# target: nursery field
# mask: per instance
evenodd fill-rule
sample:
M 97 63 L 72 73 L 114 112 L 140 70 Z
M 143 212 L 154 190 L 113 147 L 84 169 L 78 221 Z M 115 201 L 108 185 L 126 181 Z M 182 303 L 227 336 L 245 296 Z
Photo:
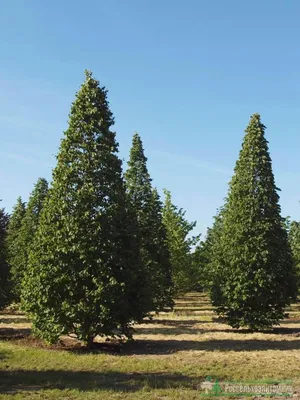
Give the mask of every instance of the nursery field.
M 294 305 L 288 310 L 289 316 L 280 326 L 271 331 L 263 333 L 252 333 L 246 330 L 235 330 L 218 320 L 206 295 L 201 293 L 191 293 L 181 298 L 177 298 L 174 312 L 153 315 L 153 319 L 135 327 L 134 341 L 119 345 L 102 343 L 93 353 L 87 353 L 73 338 L 63 337 L 60 344 L 50 347 L 30 336 L 30 322 L 20 313 L 4 310 L 0 316 L 0 399 L 92 399 L 111 400 L 115 399 L 130 400 L 140 399 L 189 400 L 205 398 L 201 385 L 205 380 L 239 382 L 278 383 L 288 380 L 292 384 L 295 398 L 300 398 L 300 303 Z

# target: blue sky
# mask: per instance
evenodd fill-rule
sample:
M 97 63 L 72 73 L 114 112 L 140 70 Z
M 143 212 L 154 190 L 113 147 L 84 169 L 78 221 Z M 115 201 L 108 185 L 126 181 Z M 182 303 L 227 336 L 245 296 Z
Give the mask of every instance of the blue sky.
M 91 69 L 98 80 L 109 89 L 109 99 L 116 121 L 115 129 L 120 146 L 120 157 L 127 159 L 133 132 L 138 131 L 142 137 L 153 182 L 161 190 L 165 187 L 171 190 L 174 202 L 185 209 L 189 219 L 198 221 L 197 232 L 204 232 L 211 223 L 217 208 L 222 204 L 250 115 L 259 111 L 266 126 L 276 183 L 282 190 L 280 194 L 283 215 L 300 221 L 300 137 L 299 133 L 300 103 L 300 73 L 299 26 L 300 4 L 299 0 L 254 0 L 250 1 L 230 0 L 125 0 L 58 1 L 14 0 L 1 3 L 0 22 L 0 128 L 1 136 L 0 159 L 1 203 L 9 212 L 19 194 L 26 200 L 39 175 L 51 180 L 51 173 L 62 134 L 67 125 L 68 113 L 75 94 L 84 78 L 84 68 Z

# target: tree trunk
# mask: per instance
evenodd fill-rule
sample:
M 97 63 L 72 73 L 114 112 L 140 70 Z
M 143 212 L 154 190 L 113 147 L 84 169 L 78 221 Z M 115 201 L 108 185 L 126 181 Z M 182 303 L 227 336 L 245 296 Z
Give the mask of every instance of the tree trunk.
M 94 337 L 92 336 L 88 336 L 87 343 L 87 349 L 92 349 L 93 347 L 93 341 Z

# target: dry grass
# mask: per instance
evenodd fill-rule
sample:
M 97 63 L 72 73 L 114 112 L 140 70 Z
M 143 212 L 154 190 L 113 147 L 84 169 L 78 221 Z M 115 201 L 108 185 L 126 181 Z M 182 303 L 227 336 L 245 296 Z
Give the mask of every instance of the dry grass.
M 124 400 L 147 399 L 195 399 L 201 396 L 196 386 L 208 376 L 221 380 L 240 381 L 256 381 L 273 382 L 287 379 L 292 380 L 295 390 L 300 393 L 297 388 L 300 384 L 300 304 L 293 305 L 290 309 L 290 319 L 284 320 L 280 327 L 265 333 L 252 333 L 246 330 L 234 330 L 217 319 L 207 297 L 203 294 L 192 293 L 176 300 L 174 312 L 154 315 L 153 319 L 135 327 L 135 341 L 123 345 L 119 354 L 112 354 L 108 352 L 89 354 L 82 352 L 66 351 L 62 345 L 54 347 L 54 351 L 40 342 L 30 338 L 30 323 L 23 315 L 4 313 L 0 315 L 0 365 L 1 369 L 0 382 L 0 399 L 32 399 L 120 399 Z M 64 340 L 65 349 L 73 348 L 75 342 Z

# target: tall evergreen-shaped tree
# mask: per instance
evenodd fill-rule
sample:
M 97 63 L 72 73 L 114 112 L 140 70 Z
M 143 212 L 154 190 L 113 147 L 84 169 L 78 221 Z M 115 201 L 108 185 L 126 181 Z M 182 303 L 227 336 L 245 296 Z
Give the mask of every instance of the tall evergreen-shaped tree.
M 167 235 L 168 248 L 170 253 L 170 257 L 172 269 L 172 278 L 174 285 L 174 289 L 176 294 L 187 292 L 195 289 L 199 283 L 200 275 L 200 271 L 197 264 L 193 261 L 192 248 L 198 243 L 200 236 L 190 237 L 189 235 L 196 225 L 196 222 L 188 222 L 185 216 L 185 211 L 173 204 L 170 191 L 164 189 L 165 199 L 163 210 L 163 220 Z
M 11 294 L 10 289 L 11 291 L 10 279 L 9 266 L 7 260 L 7 248 L 6 243 L 7 227 L 9 219 L 8 215 L 7 215 L 2 207 L 0 210 L 0 309 L 1 309 L 8 305 L 11 299 Z
M 6 242 L 7 247 L 8 259 L 12 276 L 12 280 L 14 281 L 13 288 L 14 295 L 16 295 L 16 292 L 19 292 L 19 282 L 20 284 L 19 274 L 20 268 L 23 272 L 22 262 L 23 262 L 23 251 L 21 251 L 20 246 L 21 245 L 20 234 L 22 224 L 25 214 L 25 204 L 20 197 L 18 197 L 16 205 L 14 206 L 12 214 L 9 220 Z
M 23 306 L 32 315 L 35 331 L 42 337 L 51 342 L 56 341 L 63 332 L 72 332 L 91 346 L 96 335 L 130 335 L 130 324 L 135 317 L 133 305 L 139 296 L 135 291 L 139 267 L 138 261 L 139 248 L 132 216 L 126 200 L 125 186 L 122 177 L 121 161 L 118 157 L 118 145 L 111 127 L 114 121 L 107 99 L 107 90 L 86 70 L 86 79 L 81 87 L 71 108 L 68 128 L 63 138 L 57 158 L 57 165 L 53 172 L 53 182 L 42 212 L 39 228 L 29 262 L 29 269 L 23 287 Z
M 48 184 L 47 180 L 43 178 L 39 178 L 36 183 L 29 197 L 25 213 L 19 232 L 16 239 L 17 255 L 14 260 L 14 264 L 12 264 L 12 276 L 14 288 L 14 293 L 18 301 L 21 293 L 21 286 L 24 275 L 28 267 L 29 254 L 32 249 L 34 238 L 38 228 L 40 215 L 48 192 Z
M 288 235 L 291 248 L 295 265 L 296 269 L 297 277 L 298 284 L 300 280 L 300 222 L 295 221 L 291 221 L 289 224 Z
M 294 267 L 286 231 L 283 225 L 283 220 L 280 214 L 279 198 L 275 184 L 268 147 L 268 143 L 265 137 L 265 127 L 261 122 L 259 114 L 254 114 L 251 118 L 230 185 L 228 197 L 223 211 L 221 237 L 217 242 L 217 250 L 214 262 L 217 264 L 216 272 L 220 271 L 219 277 L 214 273 L 214 284 L 211 291 L 213 303 L 217 308 L 217 312 L 223 316 L 232 327 L 247 326 L 251 329 L 264 329 L 278 323 L 284 316 L 284 309 L 295 298 L 297 291 Z
M 222 266 L 220 262 L 220 259 L 222 256 L 220 239 L 222 234 L 223 218 L 224 209 L 219 210 L 214 218 L 214 222 L 212 227 L 207 229 L 206 237 L 205 240 L 200 242 L 198 246 L 197 246 L 193 255 L 194 261 L 198 267 L 200 274 L 200 285 L 206 290 L 210 291 L 214 291 L 218 290 L 219 286 L 217 283 L 220 280 L 223 273 L 222 270 Z
M 167 244 L 166 231 L 162 221 L 162 204 L 159 198 L 158 192 L 152 188 L 151 179 L 147 167 L 147 159 L 145 156 L 142 142 L 139 135 L 136 132 L 133 137 L 132 147 L 130 151 L 130 158 L 128 162 L 128 167 L 125 176 L 128 197 L 137 217 L 141 249 L 141 256 L 143 263 L 146 279 L 145 285 L 148 287 L 149 297 L 151 303 L 150 308 L 153 311 L 159 311 L 165 308 L 173 305 L 172 296 L 171 264 Z
M 152 225 L 152 240 L 147 242 L 147 250 L 151 266 L 152 276 L 155 277 L 153 293 L 155 310 L 158 311 L 173 307 L 174 287 L 172 279 L 172 269 L 167 239 L 167 234 L 166 229 L 163 223 L 163 204 L 160 199 L 157 189 L 153 187 L 149 213 L 147 217 L 148 219 L 148 223 L 149 229 Z

